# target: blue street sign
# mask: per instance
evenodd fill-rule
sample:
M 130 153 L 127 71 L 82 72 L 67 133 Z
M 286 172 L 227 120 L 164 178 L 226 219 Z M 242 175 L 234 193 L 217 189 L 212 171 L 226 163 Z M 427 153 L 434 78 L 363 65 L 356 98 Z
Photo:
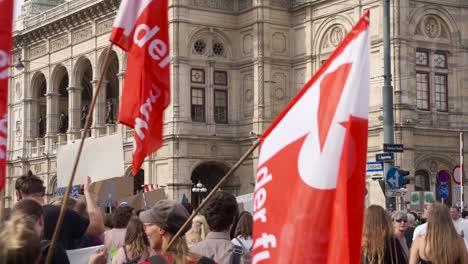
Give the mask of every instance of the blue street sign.
M 376 156 L 376 161 L 384 162 L 387 161 L 393 161 L 394 159 L 394 153 L 390 152 L 388 153 L 377 153 Z
M 437 173 L 437 177 L 438 181 L 442 184 L 447 183 L 449 181 L 450 177 L 449 173 L 445 170 L 441 170 Z
M 382 162 L 367 162 L 367 172 L 383 172 L 384 169 L 383 164 Z
M 390 189 L 398 189 L 402 186 L 403 182 L 403 178 L 402 174 L 400 170 L 394 167 L 388 170 L 386 177 L 387 187 Z
M 441 184 L 438 189 L 440 197 L 443 199 L 447 199 L 449 195 L 449 189 L 447 185 L 443 184 Z

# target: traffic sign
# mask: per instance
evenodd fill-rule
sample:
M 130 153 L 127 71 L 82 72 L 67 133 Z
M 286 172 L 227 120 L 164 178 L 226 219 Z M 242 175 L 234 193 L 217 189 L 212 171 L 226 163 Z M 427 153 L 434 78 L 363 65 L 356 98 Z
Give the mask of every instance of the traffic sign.
M 381 162 L 367 162 L 367 172 L 382 172 L 384 170 L 383 163 Z
M 460 165 L 457 165 L 453 168 L 452 173 L 452 178 L 455 183 L 459 185 L 460 185 L 461 178 L 460 176 L 461 172 Z
M 450 178 L 450 173 L 449 175 L 448 171 L 444 170 L 440 170 L 437 174 L 437 178 L 439 182 L 439 183 L 444 184 L 448 182 Z
M 447 185 L 443 184 L 441 185 L 440 185 L 438 189 L 440 197 L 443 199 L 447 199 L 449 195 L 449 189 Z
M 386 179 L 387 185 L 389 189 L 397 189 L 401 187 L 403 183 L 403 178 L 402 174 L 400 170 L 394 167 L 393 167 L 387 172 Z
M 403 152 L 404 150 L 404 145 L 402 144 L 384 144 L 383 148 L 384 150 L 384 152 Z
M 394 159 L 394 153 L 390 152 L 388 153 L 377 153 L 376 156 L 376 161 L 384 162 L 387 161 L 393 161 Z
M 386 196 L 389 197 L 397 197 L 404 196 L 408 191 L 409 190 L 405 189 L 401 188 L 403 189 L 392 189 L 386 190 Z

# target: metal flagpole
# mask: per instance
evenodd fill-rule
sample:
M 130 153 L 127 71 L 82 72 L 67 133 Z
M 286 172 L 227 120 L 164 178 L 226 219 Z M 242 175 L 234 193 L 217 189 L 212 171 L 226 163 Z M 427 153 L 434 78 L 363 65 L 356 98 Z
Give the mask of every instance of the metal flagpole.
M 460 171 L 461 169 L 460 176 L 460 210 L 463 211 L 464 205 L 464 134 L 462 131 L 460 134 Z

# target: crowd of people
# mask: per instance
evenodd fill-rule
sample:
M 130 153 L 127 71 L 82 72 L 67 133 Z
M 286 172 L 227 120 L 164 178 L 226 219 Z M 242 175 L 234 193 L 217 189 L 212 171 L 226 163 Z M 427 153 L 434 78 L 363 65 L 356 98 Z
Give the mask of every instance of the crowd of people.
M 188 220 L 193 209 L 189 205 L 170 200 L 161 200 L 148 209 L 133 208 L 123 201 L 111 214 L 104 214 L 97 205 L 90 178 L 84 185 L 84 199 L 78 200 L 71 198 L 67 199 L 65 214 L 56 245 L 51 255 L 51 263 L 64 264 L 70 263 L 68 251 L 92 247 L 99 248 L 93 253 L 86 256 L 90 264 L 110 263 L 115 264 L 159 263 L 178 264 L 212 263 L 227 264 L 250 264 L 252 245 L 252 232 L 253 218 L 251 214 L 245 211 L 240 213 L 236 199 L 232 194 L 224 191 L 217 191 L 203 209 L 203 214 L 196 215 L 189 226 L 182 230 L 184 223 Z M 437 202 L 428 204 L 421 216 L 411 212 L 397 211 L 390 213 L 380 206 L 371 204 L 365 211 L 361 249 L 361 263 L 391 264 L 408 263 L 468 263 L 468 213 L 462 212 L 455 206 L 449 208 L 445 205 Z M 64 202 L 63 197 L 55 198 L 46 205 L 44 200 L 45 188 L 41 179 L 30 172 L 17 180 L 15 186 L 18 201 L 12 209 L 8 221 L 4 222 L 0 232 L 0 263 L 45 263 L 45 259 L 51 246 L 51 241 L 60 212 L 60 207 Z M 174 239 L 175 234 L 180 231 L 182 235 Z
M 169 245 L 175 235 L 189 218 L 193 208 L 171 200 L 161 200 L 146 210 L 139 210 L 124 202 L 110 214 L 103 213 L 96 204 L 90 177 L 84 185 L 84 199 L 80 200 L 69 198 L 66 204 L 66 209 L 56 245 L 52 253 L 51 263 L 64 264 L 70 263 L 69 251 L 94 247 L 98 248 L 94 253 L 86 256 L 90 264 L 110 263 L 114 264 L 161 263 L 175 264 L 214 263 L 225 264 L 250 263 L 250 254 L 252 246 L 252 215 L 248 212 L 239 213 L 236 198 L 228 192 L 218 191 L 204 207 L 203 213 L 196 216 L 188 227 L 181 231 L 182 235 L 178 237 Z M 4 222 L 0 232 L 0 263 L 44 263 L 51 244 L 51 240 L 60 214 L 60 207 L 64 201 L 63 197 L 55 198 L 45 205 L 45 188 L 41 179 L 30 172 L 17 180 L 15 186 L 18 201 L 12 209 L 8 220 Z

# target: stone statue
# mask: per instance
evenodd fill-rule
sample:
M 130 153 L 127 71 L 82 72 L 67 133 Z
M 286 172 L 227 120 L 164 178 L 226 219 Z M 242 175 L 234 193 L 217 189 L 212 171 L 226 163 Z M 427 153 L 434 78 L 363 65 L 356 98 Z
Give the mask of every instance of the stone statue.
M 81 126 L 84 127 L 88 113 L 89 109 L 88 105 L 86 105 L 88 104 L 84 105 L 81 111 Z
M 62 133 L 66 133 L 68 129 L 68 117 L 65 115 L 63 111 L 62 111 L 59 118 L 59 132 Z
M 44 121 L 42 117 L 43 116 L 40 116 L 37 124 L 37 137 L 40 138 L 44 137 L 45 132 Z
M 106 119 L 106 123 L 109 124 L 113 124 L 115 120 L 114 119 L 114 113 L 113 104 L 112 100 L 108 100 L 107 103 L 106 109 L 107 109 Z

